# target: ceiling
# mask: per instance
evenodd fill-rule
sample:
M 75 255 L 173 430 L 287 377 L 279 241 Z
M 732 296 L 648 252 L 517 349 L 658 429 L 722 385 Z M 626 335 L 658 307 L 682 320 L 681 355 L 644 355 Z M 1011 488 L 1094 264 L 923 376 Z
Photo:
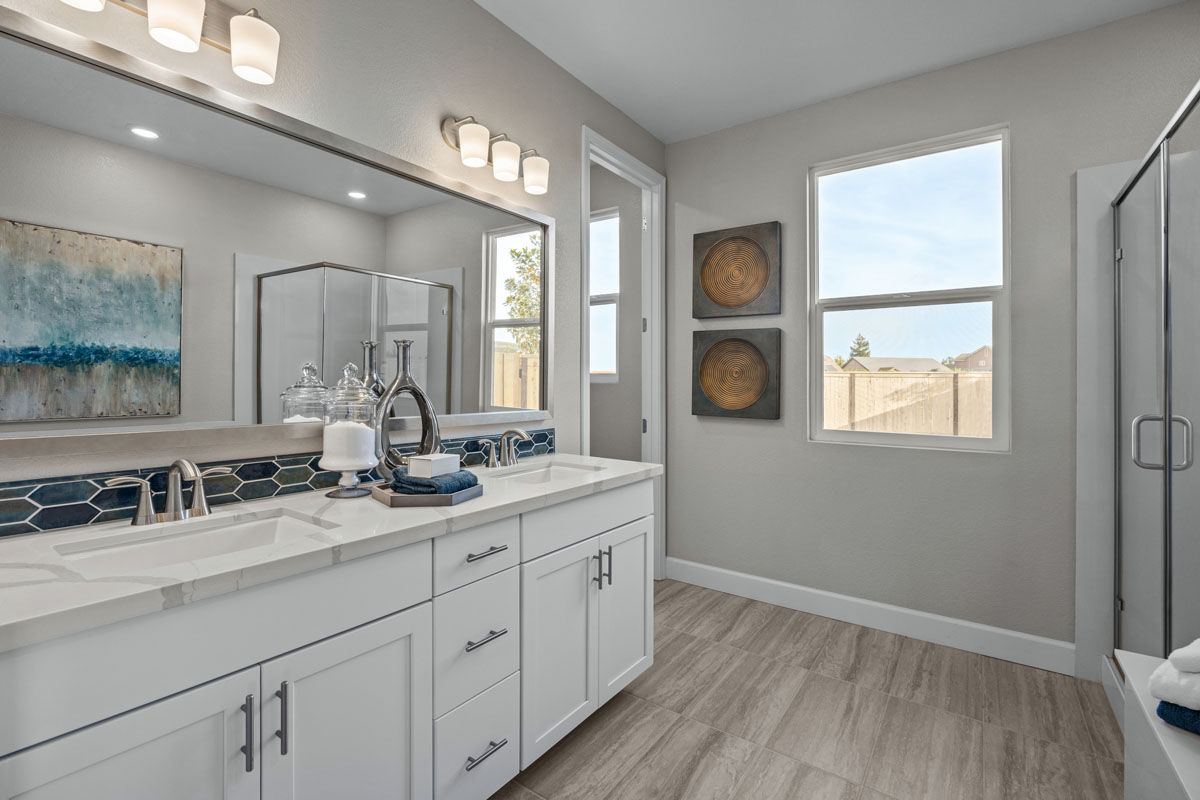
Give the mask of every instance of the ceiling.
M 322 200 L 384 216 L 451 200 L 449 195 L 163 93 L 4 37 L 0 37 L 0 113 L 22 118 Z M 133 136 L 128 129 L 135 124 L 158 132 L 161 138 L 151 141 Z M 352 189 L 368 195 L 357 201 L 347 196 Z
M 1174 4 L 1181 0 L 802 0 L 608 0 L 586 3 L 557 0 L 475 0 L 478 4 L 665 143 L 672 143 L 882 84 Z

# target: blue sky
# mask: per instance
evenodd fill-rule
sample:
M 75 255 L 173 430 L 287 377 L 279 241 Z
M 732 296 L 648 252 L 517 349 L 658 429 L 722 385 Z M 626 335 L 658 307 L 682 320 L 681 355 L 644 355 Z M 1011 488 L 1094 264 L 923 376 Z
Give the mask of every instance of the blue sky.
M 923 291 L 1001 284 L 1003 267 L 1002 144 L 996 141 L 819 177 L 819 283 L 821 298 Z M 848 355 L 849 344 L 860 331 L 871 343 L 872 356 L 941 358 L 971 351 L 991 341 L 991 310 L 989 302 L 825 313 L 824 351 L 829 355 Z

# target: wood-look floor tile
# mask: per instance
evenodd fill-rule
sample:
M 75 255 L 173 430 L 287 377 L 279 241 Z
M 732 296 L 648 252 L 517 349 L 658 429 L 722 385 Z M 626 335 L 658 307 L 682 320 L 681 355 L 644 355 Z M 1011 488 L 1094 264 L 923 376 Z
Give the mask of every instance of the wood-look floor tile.
M 886 692 L 893 680 L 897 664 L 897 658 L 903 637 L 883 631 L 850 624 L 833 626 L 827 638 L 821 653 L 813 666 L 813 670 L 827 676 Z
M 888 701 L 887 696 L 873 690 L 810 672 L 773 733 L 768 740 L 767 748 L 857 783 L 862 781 Z
M 826 640 L 835 627 L 847 624 L 834 620 L 784 608 L 778 607 L 763 622 L 756 632 L 751 635 L 728 641 L 728 643 L 765 657 L 790 662 L 809 669 L 820 655 Z
M 885 795 L 902 800 L 956 800 L 983 797 L 983 723 L 931 707 L 893 697 L 889 701 L 864 785 Z
M 654 798 L 658 800 L 729 800 L 745 772 L 757 748 L 749 742 L 718 731 L 693 720 L 682 718 L 652 747 L 638 761 L 636 765 L 606 796 L 611 800 L 628 800 L 632 798 Z M 605 795 L 597 793 L 592 796 L 597 799 Z
M 992 658 L 980 657 L 984 684 L 982 720 L 1034 737 L 1088 752 L 1092 751 L 1091 737 L 1072 677 Z
M 1113 761 L 1096 755 L 1095 760 L 1100 784 L 1103 790 L 1102 800 L 1121 800 L 1124 796 L 1124 762 Z
M 807 674 L 806 670 L 796 665 L 764 658 L 748 652 L 734 650 L 735 655 L 730 666 L 710 688 L 681 710 L 685 715 L 722 731 L 764 745 L 802 685 Z
M 980 720 L 984 719 L 984 687 L 982 657 L 977 654 L 940 645 L 904 637 L 900 645 L 893 678 L 886 691 L 895 696 Z
M 857 795 L 858 787 L 842 778 L 764 749 L 759 749 L 734 795 L 734 800 L 862 800 Z
M 667 600 L 673 595 L 683 590 L 688 584 L 670 579 L 656 580 L 653 585 L 654 591 L 655 602 L 660 603 Z
M 521 774 L 518 780 L 523 785 L 547 800 L 595 800 L 601 798 L 633 768 L 639 758 L 659 741 L 680 718 L 675 714 L 631 695 L 620 693 Z
M 722 642 L 743 635 L 745 630 L 755 631 L 769 615 L 774 607 L 746 598 L 733 595 L 724 594 L 717 597 L 715 601 L 706 605 L 704 614 L 696 618 L 681 630 L 699 637 Z
M 683 630 L 703 619 L 709 607 L 725 596 L 718 592 L 690 584 L 680 584 L 682 588 L 668 593 L 660 600 L 656 598 L 655 607 L 655 628 L 668 628 Z
M 502 788 L 489 799 L 491 800 L 543 800 L 538 795 L 514 780 Z
M 896 800 L 894 799 L 866 786 L 862 787 L 856 800 Z
M 1014 731 L 983 724 L 983 785 L 979 796 L 1009 800 L 1108 800 L 1111 785 L 1092 754 L 1035 738 Z
M 1075 685 L 1088 726 L 1093 752 L 1102 757 L 1123 763 L 1124 740 L 1122 732 L 1113 711 L 1104 688 L 1100 683 L 1076 679 Z
M 679 631 L 668 631 L 655 646 L 655 664 L 630 684 L 625 691 L 676 712 L 680 712 L 702 694 L 718 683 L 733 666 L 740 653 L 737 649 L 698 638 Z

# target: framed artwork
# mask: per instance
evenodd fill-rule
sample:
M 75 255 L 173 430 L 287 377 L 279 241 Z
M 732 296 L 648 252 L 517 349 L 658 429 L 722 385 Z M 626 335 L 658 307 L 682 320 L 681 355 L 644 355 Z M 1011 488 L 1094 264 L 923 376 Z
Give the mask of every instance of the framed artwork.
M 182 249 L 7 220 L 0 220 L 0 421 L 84 419 L 179 415 L 180 411 L 180 363 L 182 284 Z
M 698 319 L 709 318 L 779 314 L 781 310 L 780 272 L 781 266 L 781 227 L 778 221 L 695 234 L 693 245 L 693 317 Z
M 780 358 L 781 330 L 777 328 L 756 329 L 695 331 L 693 335 L 693 370 L 692 411 L 693 415 L 759 419 L 780 419 Z

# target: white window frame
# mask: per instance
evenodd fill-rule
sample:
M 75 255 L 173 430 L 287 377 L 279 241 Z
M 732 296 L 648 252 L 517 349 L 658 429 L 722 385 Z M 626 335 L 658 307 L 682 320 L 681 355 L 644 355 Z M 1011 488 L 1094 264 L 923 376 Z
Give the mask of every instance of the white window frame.
M 1003 124 L 815 165 L 809 169 L 808 186 L 809 227 L 808 322 L 809 357 L 808 362 L 809 441 L 879 446 L 1003 453 L 1011 452 L 1011 379 L 1010 164 L 1009 126 Z M 819 288 L 819 215 L 818 179 L 824 176 L 884 163 L 998 141 L 1002 143 L 1003 225 L 1002 284 L 956 289 L 848 297 L 821 298 Z M 984 301 L 992 304 L 992 438 L 866 431 L 824 429 L 824 316 L 825 312 L 895 307 L 936 305 Z
M 483 377 L 480 401 L 481 407 L 488 411 L 534 410 L 493 405 L 493 376 L 495 328 L 542 327 L 542 318 L 518 319 L 495 319 L 495 302 L 497 298 L 496 240 L 523 233 L 543 233 L 540 226 L 533 224 L 518 224 L 488 231 L 484 234 L 485 280 L 483 291 L 484 296 L 482 328 Z M 545 330 L 543 330 L 540 352 L 542 376 L 539 383 L 543 399 L 538 405 L 544 405 L 546 368 L 546 353 Z M 545 273 L 546 255 L 546 242 L 543 234 L 542 273 L 541 287 L 543 316 L 546 308 L 546 277 Z
M 619 292 L 594 295 L 589 294 L 589 312 L 592 307 L 603 305 L 613 305 L 615 317 L 614 327 L 615 339 L 615 370 L 611 373 L 595 373 L 590 370 L 590 350 L 588 355 L 589 361 L 589 378 L 592 383 L 619 383 L 620 363 L 620 342 L 621 338 L 620 323 L 620 292 Z M 593 212 L 589 219 L 589 224 L 614 218 L 620 218 L 619 208 L 614 207 Z M 619 281 L 620 265 L 618 257 L 618 283 Z M 588 320 L 590 341 L 590 315 Z

